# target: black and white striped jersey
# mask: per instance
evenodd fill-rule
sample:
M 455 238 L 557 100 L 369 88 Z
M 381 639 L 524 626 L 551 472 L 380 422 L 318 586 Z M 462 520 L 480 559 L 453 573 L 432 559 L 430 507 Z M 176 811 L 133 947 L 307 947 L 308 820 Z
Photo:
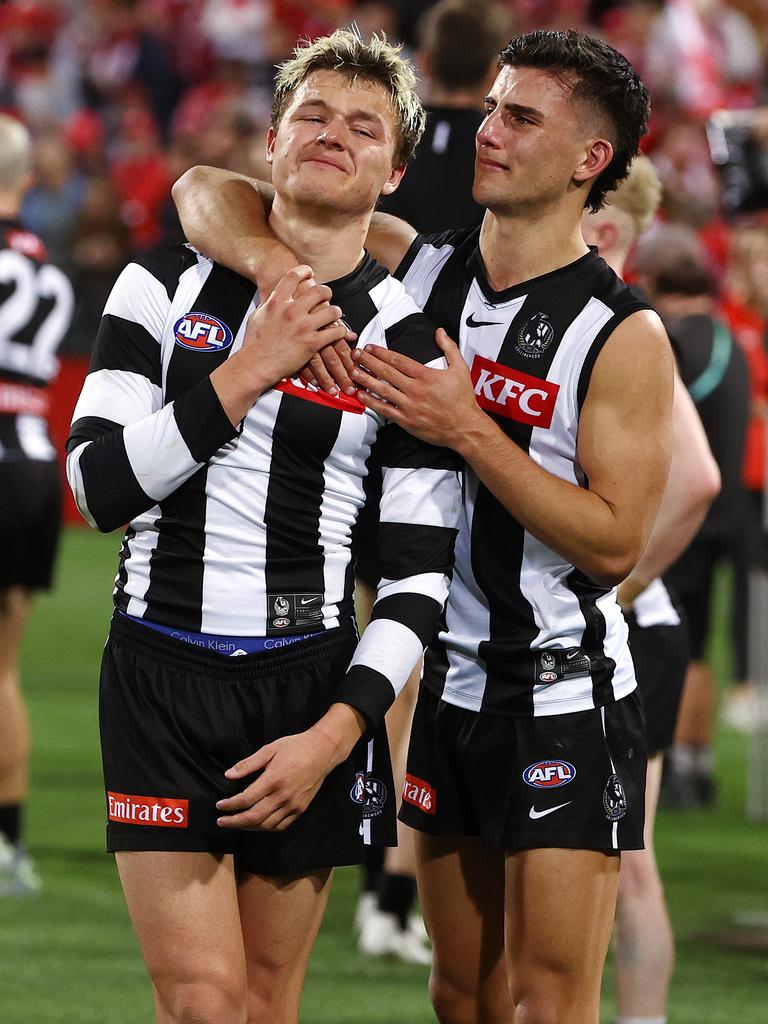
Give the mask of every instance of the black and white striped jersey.
M 437 629 L 446 594 L 461 503 L 460 475 L 455 454 L 422 443 L 344 395 L 335 400 L 293 378 L 262 395 L 236 431 L 223 411 L 209 379 L 212 370 L 241 346 L 248 318 L 259 302 L 253 284 L 184 245 L 128 265 L 106 304 L 90 370 L 75 410 L 68 446 L 68 476 L 80 510 L 90 523 L 106 531 L 128 522 L 114 591 L 117 610 L 161 625 L 224 636 L 290 636 L 335 628 L 352 618 L 351 530 L 364 500 L 363 482 L 373 446 L 385 469 L 381 506 L 381 581 L 372 620 L 361 641 L 338 695 L 377 723 Z M 399 283 L 368 256 L 353 273 L 331 284 L 334 298 L 361 345 L 376 341 L 430 365 L 443 365 L 432 327 Z
M 70 281 L 60 269 L 49 263 L 44 244 L 37 236 L 24 230 L 17 221 L 0 219 L 0 462 L 27 459 L 51 461 L 57 456 L 48 436 L 47 424 L 48 398 L 45 390 L 59 368 L 56 353 L 70 325 L 74 304 L 73 290 Z
M 467 467 L 462 518 L 456 549 L 456 564 L 442 632 L 428 653 L 424 683 L 448 702 L 468 709 L 523 716 L 559 714 L 600 706 L 626 695 L 637 685 L 627 643 L 627 628 L 613 590 L 602 588 L 523 528 Z M 499 293 L 489 287 L 478 249 L 479 228 L 417 237 L 397 273 L 417 303 L 458 342 L 470 369 L 478 403 L 531 458 L 550 473 L 582 487 L 589 486 L 576 454 L 579 416 L 596 358 L 613 329 L 630 314 L 645 307 L 594 251 L 567 266 Z

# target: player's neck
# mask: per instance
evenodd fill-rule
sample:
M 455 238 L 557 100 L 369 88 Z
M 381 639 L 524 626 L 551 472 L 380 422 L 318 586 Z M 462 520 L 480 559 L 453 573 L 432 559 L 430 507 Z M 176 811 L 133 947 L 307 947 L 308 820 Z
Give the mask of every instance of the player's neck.
M 277 238 L 292 250 L 298 262 L 312 267 L 317 282 L 321 283 L 336 280 L 352 272 L 361 260 L 371 215 L 340 215 L 329 210 L 321 211 L 321 217 L 316 210 L 308 211 L 283 201 L 276 195 L 269 218 L 269 223 Z
M 576 261 L 589 251 L 581 233 L 580 218 L 574 217 L 564 222 L 562 209 L 553 214 L 545 212 L 537 216 L 529 209 L 517 215 L 485 213 L 480 236 L 480 249 L 489 283 L 494 290 L 500 291 L 551 272 Z

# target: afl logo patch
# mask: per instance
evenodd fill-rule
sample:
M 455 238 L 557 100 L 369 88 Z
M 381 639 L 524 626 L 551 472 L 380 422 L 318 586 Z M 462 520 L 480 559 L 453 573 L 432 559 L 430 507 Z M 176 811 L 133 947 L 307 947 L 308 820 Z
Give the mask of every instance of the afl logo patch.
M 194 351 L 223 351 L 232 344 L 233 336 L 229 327 L 217 318 L 207 314 L 195 312 L 189 312 L 179 319 L 174 326 L 174 334 L 176 343 L 182 347 Z
M 535 313 L 521 328 L 518 334 L 517 348 L 520 353 L 531 358 L 539 358 L 554 340 L 554 330 L 547 315 L 543 313 Z
M 523 779 L 530 786 L 540 789 L 558 788 L 571 782 L 576 774 L 576 769 L 571 763 L 560 760 L 542 760 L 531 765 L 523 772 Z

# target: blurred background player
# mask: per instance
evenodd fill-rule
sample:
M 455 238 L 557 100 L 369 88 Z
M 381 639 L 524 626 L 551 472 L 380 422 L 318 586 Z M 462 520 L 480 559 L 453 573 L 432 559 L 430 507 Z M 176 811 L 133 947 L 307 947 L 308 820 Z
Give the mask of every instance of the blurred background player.
M 481 0 L 443 0 L 428 10 L 419 23 L 417 61 L 429 82 L 426 104 L 427 126 L 415 159 L 396 194 L 382 199 L 378 209 L 402 218 L 424 233 L 479 224 L 485 210 L 471 197 L 474 172 L 474 137 L 484 117 L 483 100 L 495 78 L 498 52 L 513 32 L 510 10 L 495 2 L 486 3 Z
M 672 426 L 672 459 L 669 479 L 649 543 L 634 570 L 620 586 L 618 595 L 629 625 L 630 648 L 645 708 L 648 749 L 644 850 L 625 851 L 622 855 L 614 937 L 614 950 L 618 1011 L 617 1024 L 665 1024 L 668 992 L 674 961 L 674 940 L 654 851 L 654 829 L 664 751 L 671 746 L 689 657 L 688 630 L 660 577 L 692 540 L 719 488 L 719 473 L 695 407 L 680 377 L 676 374 Z M 640 155 L 633 163 L 629 175 L 609 197 L 609 202 L 597 213 L 585 213 L 582 224 L 585 241 L 598 247 L 599 253 L 620 277 L 638 238 L 647 230 L 660 203 L 662 188 L 655 170 L 648 159 Z
M 666 324 L 677 350 L 680 374 L 698 410 L 721 475 L 721 489 L 693 542 L 665 575 L 685 610 L 690 629 L 691 655 L 673 747 L 665 768 L 663 802 L 679 808 L 707 805 L 715 798 L 712 744 L 717 689 L 706 651 L 716 566 L 736 559 L 745 527 L 747 495 L 741 475 L 750 401 L 748 368 L 744 355 L 725 325 L 715 314 L 717 287 L 706 252 L 693 230 L 680 225 L 660 227 L 638 247 L 636 262 L 638 278 Z
M 22 841 L 22 817 L 27 794 L 30 739 L 26 709 L 20 687 L 19 654 L 34 590 L 50 588 L 60 525 L 61 490 L 56 454 L 48 436 L 46 388 L 58 369 L 55 352 L 69 327 L 73 306 L 72 285 L 63 273 L 47 261 L 46 247 L 37 236 L 24 230 L 18 218 L 24 196 L 31 183 L 31 142 L 26 128 L 9 116 L 0 113 L 0 523 L 3 539 L 3 555 L 0 561 L 0 897 L 35 893 L 41 885 Z

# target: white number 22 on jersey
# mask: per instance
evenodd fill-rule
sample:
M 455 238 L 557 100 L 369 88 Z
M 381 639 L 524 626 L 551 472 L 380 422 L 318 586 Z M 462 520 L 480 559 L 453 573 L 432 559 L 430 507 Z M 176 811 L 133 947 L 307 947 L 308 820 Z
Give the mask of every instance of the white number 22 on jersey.
M 0 305 L 0 370 L 27 375 L 45 381 L 53 377 L 57 369 L 56 351 L 69 326 L 74 304 L 73 289 L 68 279 L 57 267 L 47 264 L 39 267 L 31 260 L 12 249 L 0 250 L 0 285 L 13 284 L 13 291 Z M 53 305 L 36 330 L 29 344 L 12 340 L 35 318 L 40 301 L 46 299 L 53 300 Z

